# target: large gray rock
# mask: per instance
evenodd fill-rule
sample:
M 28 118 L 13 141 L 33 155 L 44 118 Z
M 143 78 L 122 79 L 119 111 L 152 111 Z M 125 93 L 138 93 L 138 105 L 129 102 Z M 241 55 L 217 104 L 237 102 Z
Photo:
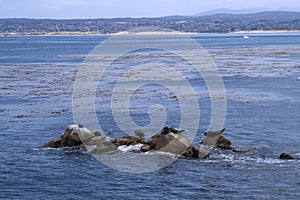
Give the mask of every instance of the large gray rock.
M 194 146 L 192 146 L 190 141 L 188 138 L 181 134 L 176 133 L 178 134 L 172 132 L 166 133 L 166 129 L 164 129 L 161 135 L 154 135 L 150 145 L 144 145 L 141 150 L 142 151 L 149 150 L 149 148 L 158 151 L 168 152 L 173 154 L 180 155 L 184 158 L 199 158 L 203 159 L 207 157 L 209 152 L 205 149 L 200 147 Z
M 81 125 L 77 125 L 73 124 L 67 127 L 65 131 L 61 134 L 60 138 L 57 138 L 47 143 L 44 147 L 47 148 L 54 148 L 65 147 L 82 146 L 82 142 L 85 141 L 87 141 L 96 136 L 89 130 Z
M 150 148 L 156 151 L 160 151 L 167 152 L 174 154 L 178 154 L 180 155 L 184 153 L 191 145 L 191 143 L 188 138 L 180 134 L 169 132 L 167 134 L 167 131 L 171 131 L 165 127 L 160 135 L 157 134 L 157 135 L 152 136 L 152 139 L 149 144 Z
M 191 146 L 191 142 L 188 138 L 181 134 L 183 131 L 176 129 L 166 127 L 162 129 L 161 134 L 157 134 L 152 136 L 150 142 L 147 142 L 141 149 L 142 152 L 150 151 L 151 150 L 167 152 L 178 155 L 185 158 L 200 158 L 202 159 L 208 157 L 209 152 L 217 143 L 224 129 L 219 131 L 210 131 L 204 135 L 205 137 L 202 143 L 204 147 Z
M 82 142 L 85 142 L 89 140 L 94 137 L 95 137 L 95 134 L 91 131 L 85 127 L 84 127 L 81 125 L 75 125 L 75 127 L 71 130 L 78 132 L 80 138 Z

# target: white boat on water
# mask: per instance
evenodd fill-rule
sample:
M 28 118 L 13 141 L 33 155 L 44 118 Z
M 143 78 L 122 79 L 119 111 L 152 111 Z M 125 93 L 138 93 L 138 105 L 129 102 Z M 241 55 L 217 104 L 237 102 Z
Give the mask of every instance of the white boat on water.
M 245 39 L 249 39 L 249 36 L 248 35 L 244 35 L 243 38 Z

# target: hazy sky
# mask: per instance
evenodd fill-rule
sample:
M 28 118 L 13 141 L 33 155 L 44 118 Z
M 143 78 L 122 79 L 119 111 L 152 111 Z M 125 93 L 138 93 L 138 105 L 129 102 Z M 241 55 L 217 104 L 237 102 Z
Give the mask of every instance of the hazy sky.
M 104 0 L 26 0 L 0 0 L 0 18 L 24 17 L 29 18 L 95 18 L 126 17 L 145 17 L 156 16 L 179 15 L 192 15 L 203 11 L 220 8 L 238 9 L 253 8 L 264 8 L 290 10 L 292 9 L 300 11 L 300 0 Z

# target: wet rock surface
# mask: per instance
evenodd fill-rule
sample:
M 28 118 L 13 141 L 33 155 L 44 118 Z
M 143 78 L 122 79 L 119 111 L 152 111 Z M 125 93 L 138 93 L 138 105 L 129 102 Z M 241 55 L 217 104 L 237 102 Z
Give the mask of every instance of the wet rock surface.
M 192 145 L 190 140 L 181 133 L 185 132 L 182 130 L 166 127 L 162 129 L 161 133 L 153 135 L 151 138 L 146 138 L 144 133 L 140 130 L 136 131 L 134 136 L 124 136 L 116 139 L 111 137 L 101 136 L 101 133 L 97 131 L 93 133 L 82 125 L 69 125 L 66 130 L 62 133 L 60 137 L 52 140 L 47 143 L 44 147 L 47 148 L 74 147 L 85 147 L 93 154 L 101 154 L 107 152 L 116 151 L 119 146 L 123 148 L 127 146 L 141 145 L 139 152 L 158 151 L 170 153 L 177 155 L 183 158 L 200 158 L 202 159 L 208 157 L 209 150 L 203 146 L 196 146 Z M 217 141 L 212 141 L 218 139 L 220 135 L 223 131 L 218 131 L 220 132 L 213 133 L 214 137 L 209 138 L 211 135 L 206 136 L 208 141 L 212 142 L 213 144 L 217 144 Z M 222 139 L 223 143 L 219 142 L 219 145 L 225 144 L 229 144 L 228 140 Z
M 73 124 L 68 126 L 61 136 L 50 141 L 43 148 L 80 147 L 86 147 L 91 154 L 100 154 L 120 150 L 122 151 L 135 146 L 135 152 L 140 152 L 159 151 L 174 154 L 181 158 L 196 158 L 203 159 L 208 157 L 210 151 L 214 148 L 225 150 L 229 150 L 238 153 L 246 153 L 255 150 L 259 150 L 256 148 L 232 147 L 232 142 L 228 139 L 221 135 L 225 129 L 218 131 L 210 131 L 204 134 L 205 136 L 203 140 L 199 142 L 202 145 L 193 145 L 189 139 L 182 134 L 185 131 L 167 127 L 162 129 L 161 133 L 155 134 L 148 138 L 146 136 L 141 130 L 135 131 L 134 135 L 130 136 L 130 135 L 117 138 L 102 136 L 99 131 L 93 132 L 89 130 L 85 127 L 79 124 L 77 125 Z M 288 160 L 296 159 L 295 156 L 289 153 L 282 153 L 279 157 L 279 159 Z

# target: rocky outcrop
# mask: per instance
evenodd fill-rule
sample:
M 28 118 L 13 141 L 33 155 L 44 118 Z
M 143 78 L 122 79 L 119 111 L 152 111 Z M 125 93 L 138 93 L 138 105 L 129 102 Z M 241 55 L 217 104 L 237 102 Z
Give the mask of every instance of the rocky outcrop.
M 69 125 L 65 131 L 61 134 L 61 136 L 48 142 L 44 147 L 47 148 L 51 148 L 68 147 L 78 146 L 82 145 L 82 141 L 79 135 L 78 131 L 81 126 L 79 125 Z M 91 132 L 87 129 L 83 131 L 89 132 Z M 94 134 L 90 133 L 91 136 Z M 88 134 L 89 133 L 85 134 L 88 135 Z
M 135 146 L 135 145 L 139 148 L 138 152 L 158 151 L 172 153 L 184 158 L 205 158 L 208 156 L 209 150 L 206 146 L 215 146 L 217 142 L 220 135 L 224 130 L 215 132 L 209 132 L 207 133 L 203 143 L 203 147 L 195 146 L 192 145 L 190 140 L 182 134 L 185 131 L 181 130 L 167 127 L 163 128 L 160 134 L 155 134 L 150 138 L 146 138 L 144 133 L 141 131 L 135 131 L 135 136 L 125 136 L 115 139 L 110 137 L 102 136 L 100 132 L 92 132 L 83 126 L 81 125 L 69 125 L 66 130 L 62 133 L 60 137 L 52 140 L 47 143 L 44 147 L 47 148 L 72 147 L 85 147 L 93 154 L 101 154 L 107 152 L 115 151 L 119 148 L 121 149 L 127 146 Z M 222 140 L 224 143 L 229 144 L 227 140 Z
M 58 137 L 48 142 L 44 147 L 47 148 L 74 147 L 85 147 L 91 154 L 99 154 L 116 151 L 144 152 L 155 151 L 166 152 L 174 154 L 181 158 L 196 158 L 203 159 L 208 157 L 211 150 L 215 147 L 222 149 L 228 149 L 234 152 L 242 153 L 251 151 L 252 150 L 257 150 L 257 148 L 232 147 L 232 142 L 223 136 L 221 135 L 225 129 L 218 131 L 209 131 L 203 135 L 206 137 L 200 142 L 201 146 L 192 145 L 190 140 L 185 136 L 182 130 L 166 127 L 162 129 L 161 133 L 155 134 L 151 137 L 147 138 L 143 131 L 139 130 L 135 131 L 135 134 L 131 136 L 124 136 L 119 138 L 115 138 L 104 136 L 103 137 L 99 131 L 94 132 L 94 133 L 85 127 L 79 124 L 77 125 L 73 124 L 68 126 L 64 132 Z M 279 157 L 279 159 L 291 160 L 292 159 L 300 159 L 294 157 L 294 155 L 287 153 L 282 153 Z
M 142 140 L 141 142 L 145 141 L 145 144 L 141 147 L 140 151 L 142 152 L 153 151 L 159 151 L 166 152 L 178 155 L 182 158 L 200 158 L 202 159 L 207 157 L 209 152 L 207 149 L 197 146 L 193 146 L 187 137 L 186 137 L 182 134 L 184 130 L 180 130 L 172 128 L 164 127 L 166 128 L 163 128 L 160 134 L 156 134 L 151 137 L 150 140 Z M 218 141 L 212 141 L 212 143 L 216 143 Z

